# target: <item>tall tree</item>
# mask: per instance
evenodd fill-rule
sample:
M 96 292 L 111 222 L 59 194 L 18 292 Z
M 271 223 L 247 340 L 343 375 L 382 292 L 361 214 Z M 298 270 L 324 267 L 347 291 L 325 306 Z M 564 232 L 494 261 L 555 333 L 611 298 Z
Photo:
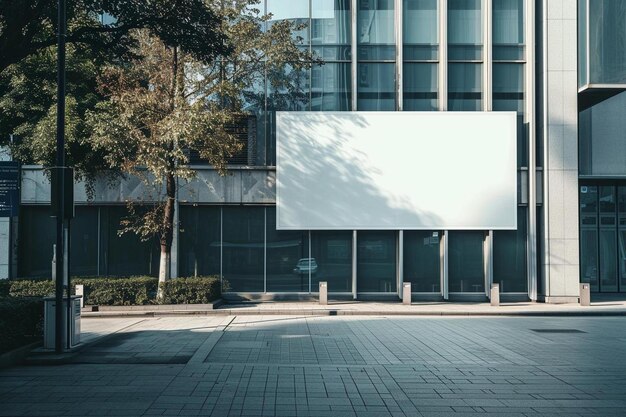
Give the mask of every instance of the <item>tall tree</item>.
M 216 29 L 219 24 L 219 20 L 206 0 L 75 0 L 68 4 L 67 13 L 68 25 L 67 40 L 68 44 L 79 43 L 94 49 L 115 51 L 120 57 L 133 49 L 136 42 L 131 34 L 135 29 L 145 29 L 169 45 L 185 45 L 186 51 L 200 59 L 205 58 L 206 51 L 219 52 L 223 40 Z M 56 44 L 57 5 L 55 1 L 45 0 L 0 0 L 0 72 L 10 65 L 18 62 L 27 57 Z
M 264 74 L 268 71 L 285 73 L 287 69 L 301 70 L 316 62 L 307 50 L 297 47 L 302 39 L 291 35 L 299 27 L 287 21 L 266 27 L 268 18 L 253 7 L 258 0 L 240 0 L 229 3 L 217 1 L 212 5 L 222 20 L 221 32 L 224 36 L 225 52 L 211 60 L 199 59 L 178 47 L 170 46 L 146 31 L 136 32 L 135 36 L 138 46 L 133 52 L 137 57 L 129 66 L 111 66 L 100 79 L 101 92 L 109 99 L 98 105 L 90 118 L 90 123 L 94 128 L 93 141 L 98 149 L 107 149 L 107 160 L 111 167 L 142 178 L 148 188 L 154 190 L 152 206 L 137 211 L 133 201 L 129 206 L 135 215 L 125 222 L 122 232 L 134 232 L 144 239 L 157 235 L 161 248 L 159 279 L 161 283 L 169 278 L 175 202 L 178 180 L 189 181 L 197 174 L 189 165 L 188 150 L 197 151 L 201 158 L 208 160 L 222 175 L 226 173 L 227 159 L 243 146 L 226 127 L 240 117 L 246 104 L 245 93 L 263 81 Z M 290 85 L 290 77 L 276 77 L 276 83 L 295 92 L 297 86 Z

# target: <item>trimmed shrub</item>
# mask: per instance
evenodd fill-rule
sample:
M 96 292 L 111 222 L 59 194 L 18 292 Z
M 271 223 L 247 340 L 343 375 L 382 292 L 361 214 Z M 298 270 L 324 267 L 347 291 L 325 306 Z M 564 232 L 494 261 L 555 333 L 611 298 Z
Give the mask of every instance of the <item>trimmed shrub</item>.
M 81 278 L 72 278 L 72 294 L 76 285 L 84 285 L 84 304 L 89 305 L 102 305 L 121 306 L 153 304 L 157 303 L 158 278 L 153 277 L 138 276 L 140 277 L 112 278 L 99 278 L 95 277 Z M 221 296 L 220 281 L 218 277 L 198 277 L 196 278 L 177 278 L 167 281 L 163 288 L 163 304 L 189 304 L 208 303 L 217 299 Z M 31 280 L 21 279 L 8 281 L 7 293 L 13 297 L 38 297 L 53 296 L 55 292 L 55 283 L 50 280 Z
M 42 297 L 54 295 L 55 291 L 55 283 L 51 280 L 14 280 L 9 282 L 11 282 L 9 295 L 13 297 Z
M 8 297 L 4 298 L 0 298 L 0 354 L 41 339 L 43 334 L 43 301 L 38 298 L 19 298 Z
M 191 277 L 189 278 L 177 278 L 166 281 L 162 289 L 163 295 L 162 304 L 204 304 L 209 303 L 221 297 L 220 282 L 219 277 Z
M 129 278 L 90 278 L 86 279 L 76 278 L 72 280 L 72 285 L 84 285 L 85 289 L 84 299 L 84 303 L 88 305 L 142 305 L 154 303 L 156 296 L 158 283 L 158 279 L 153 277 L 131 277 Z

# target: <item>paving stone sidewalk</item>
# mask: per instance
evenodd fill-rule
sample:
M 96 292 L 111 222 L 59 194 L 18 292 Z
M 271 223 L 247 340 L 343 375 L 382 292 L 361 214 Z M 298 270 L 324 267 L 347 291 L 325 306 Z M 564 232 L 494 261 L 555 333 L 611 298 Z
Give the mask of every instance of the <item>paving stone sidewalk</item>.
M 95 318 L 82 320 L 85 331 L 109 328 L 112 334 L 82 350 L 71 365 L 18 367 L 0 371 L 0 416 L 78 416 L 101 415 L 143 416 L 170 415 L 253 416 L 466 416 L 482 415 L 525 416 L 551 415 L 584 416 L 626 416 L 626 319 L 619 317 L 410 317 L 388 316 L 303 317 L 273 315 L 248 316 L 188 316 L 145 318 L 120 327 L 119 319 Z
M 83 317 L 134 317 L 180 315 L 318 315 L 364 315 L 451 316 L 626 316 L 626 300 L 622 299 L 602 299 L 594 300 L 591 306 L 584 307 L 577 304 L 549 304 L 533 302 L 515 302 L 503 303 L 499 306 L 492 306 L 488 303 L 482 302 L 415 302 L 411 305 L 404 305 L 399 302 L 330 301 L 327 306 L 311 301 L 288 302 L 284 301 L 256 303 L 252 302 L 226 303 L 216 307 L 212 305 L 150 306 L 139 306 L 142 308 L 116 307 L 101 307 L 101 311 L 95 312 L 84 309 Z

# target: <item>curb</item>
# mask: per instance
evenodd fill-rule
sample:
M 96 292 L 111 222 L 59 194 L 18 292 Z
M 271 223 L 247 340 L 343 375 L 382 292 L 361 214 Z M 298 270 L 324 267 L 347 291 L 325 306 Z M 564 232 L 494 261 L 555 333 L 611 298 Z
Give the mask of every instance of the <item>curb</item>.
M 123 311 L 91 312 L 82 314 L 81 318 L 145 317 L 179 316 L 192 315 L 240 315 L 274 315 L 297 316 L 418 316 L 425 317 L 429 316 L 494 317 L 573 317 L 589 316 L 593 317 L 626 316 L 626 310 L 613 311 L 609 310 L 581 311 L 520 311 L 514 312 L 508 311 L 480 311 L 476 312 L 466 311 L 410 311 L 399 311 L 387 310 L 371 311 L 320 309 L 307 309 L 303 310 L 281 309 L 256 310 L 230 309 L 226 308 L 215 310 L 181 310 L 159 311 Z

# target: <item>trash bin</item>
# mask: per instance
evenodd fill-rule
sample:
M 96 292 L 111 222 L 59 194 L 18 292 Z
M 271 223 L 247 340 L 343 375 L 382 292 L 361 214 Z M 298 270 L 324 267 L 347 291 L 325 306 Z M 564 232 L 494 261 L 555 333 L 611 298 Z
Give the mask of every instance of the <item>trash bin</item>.
M 46 297 L 44 300 L 44 349 L 55 349 L 55 330 L 56 297 Z M 80 343 L 80 325 L 81 307 L 80 305 L 82 296 L 76 295 L 71 297 L 70 303 L 71 307 L 71 319 L 69 324 L 70 340 L 69 347 L 67 344 L 67 337 L 63 337 L 63 343 L 64 349 L 72 348 Z M 63 298 L 63 317 L 64 323 L 67 323 L 67 298 Z

